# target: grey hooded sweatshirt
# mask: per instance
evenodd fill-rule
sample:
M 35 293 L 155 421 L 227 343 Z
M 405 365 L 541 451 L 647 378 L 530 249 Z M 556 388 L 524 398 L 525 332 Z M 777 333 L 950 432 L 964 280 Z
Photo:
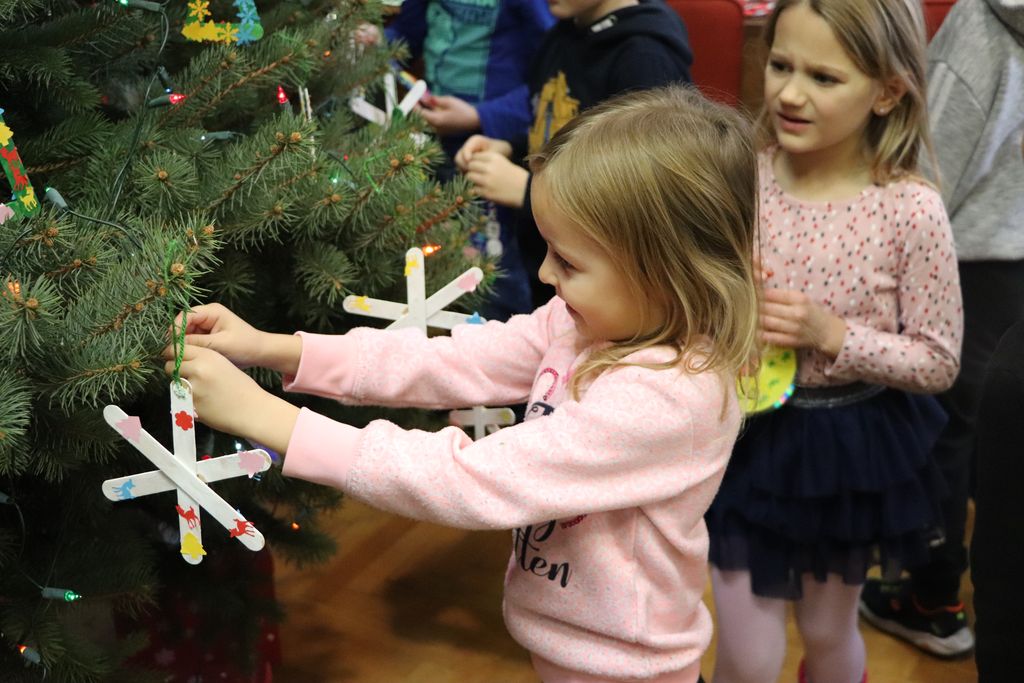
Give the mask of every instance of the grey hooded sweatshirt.
M 942 192 L 951 221 L 959 261 L 1024 259 L 1024 157 L 1022 153 L 1022 133 L 1024 129 L 1024 0 L 958 0 L 929 46 L 929 104 L 932 133 L 940 170 Z

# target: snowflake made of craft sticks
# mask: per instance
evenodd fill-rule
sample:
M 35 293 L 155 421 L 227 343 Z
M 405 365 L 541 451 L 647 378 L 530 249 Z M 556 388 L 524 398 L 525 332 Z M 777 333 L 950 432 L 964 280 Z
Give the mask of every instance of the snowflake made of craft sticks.
M 107 499 L 117 502 L 174 490 L 178 491 L 176 509 L 179 525 L 181 555 L 190 564 L 199 564 L 206 552 L 202 544 L 200 510 L 204 509 L 247 548 L 256 552 L 265 546 L 264 537 L 242 514 L 234 509 L 208 486 L 210 482 L 246 475 L 251 478 L 268 469 L 271 463 L 270 455 L 260 448 L 197 461 L 196 457 L 195 420 L 191 387 L 186 380 L 171 383 L 170 389 L 172 422 L 173 454 L 142 428 L 139 417 L 127 415 L 119 406 L 107 405 L 103 412 L 106 422 L 159 469 L 153 471 L 106 480 L 101 487 Z

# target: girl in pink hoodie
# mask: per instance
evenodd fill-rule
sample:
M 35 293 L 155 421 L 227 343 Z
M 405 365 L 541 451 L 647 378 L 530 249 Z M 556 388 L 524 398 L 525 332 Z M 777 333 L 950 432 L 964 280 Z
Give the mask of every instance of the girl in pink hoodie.
M 558 294 L 533 314 L 513 317 L 509 322 L 458 326 L 449 337 L 426 337 L 418 330 L 356 329 L 342 336 L 269 334 L 255 330 L 220 305 L 201 306 L 187 314 L 181 376 L 191 381 L 198 418 L 212 427 L 285 451 L 284 474 L 337 487 L 357 499 L 398 514 L 462 528 L 516 529 L 505 582 L 504 617 L 511 635 L 529 651 L 544 682 L 644 681 L 691 683 L 700 679 L 700 660 L 711 639 L 711 619 L 701 600 L 706 578 L 708 539 L 703 517 L 723 475 L 741 421 L 733 379 L 752 351 L 756 332 L 756 294 L 752 267 L 756 211 L 755 152 L 741 116 L 678 86 L 624 96 L 592 109 L 566 126 L 533 159 L 533 212 L 549 248 L 539 274 Z M 266 392 L 238 368 L 256 364 L 282 372 L 285 389 L 330 397 L 346 403 L 445 408 L 530 402 L 527 420 L 475 442 L 455 426 L 433 433 L 404 429 L 379 419 L 361 430 L 295 406 Z

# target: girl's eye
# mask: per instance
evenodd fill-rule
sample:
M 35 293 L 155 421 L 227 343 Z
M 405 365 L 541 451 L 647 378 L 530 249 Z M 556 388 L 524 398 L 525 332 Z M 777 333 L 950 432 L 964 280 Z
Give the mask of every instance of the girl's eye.
M 784 62 L 777 60 L 770 60 L 769 62 L 770 68 L 774 71 L 779 72 L 783 72 L 788 70 L 788 65 Z
M 814 75 L 815 81 L 824 85 L 829 85 L 833 84 L 838 83 L 838 79 L 830 75 L 822 73 L 818 73 Z
M 574 266 L 566 260 L 559 254 L 555 252 L 554 256 L 560 267 L 567 271 L 571 270 L 575 270 Z

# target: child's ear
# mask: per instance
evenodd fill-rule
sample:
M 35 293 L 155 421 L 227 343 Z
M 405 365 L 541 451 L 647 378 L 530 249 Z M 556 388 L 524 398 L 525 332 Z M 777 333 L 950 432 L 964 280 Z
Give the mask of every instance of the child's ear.
M 883 83 L 883 87 L 876 97 L 872 110 L 877 116 L 885 116 L 897 106 L 902 98 L 907 93 L 907 87 L 905 79 L 895 76 Z

